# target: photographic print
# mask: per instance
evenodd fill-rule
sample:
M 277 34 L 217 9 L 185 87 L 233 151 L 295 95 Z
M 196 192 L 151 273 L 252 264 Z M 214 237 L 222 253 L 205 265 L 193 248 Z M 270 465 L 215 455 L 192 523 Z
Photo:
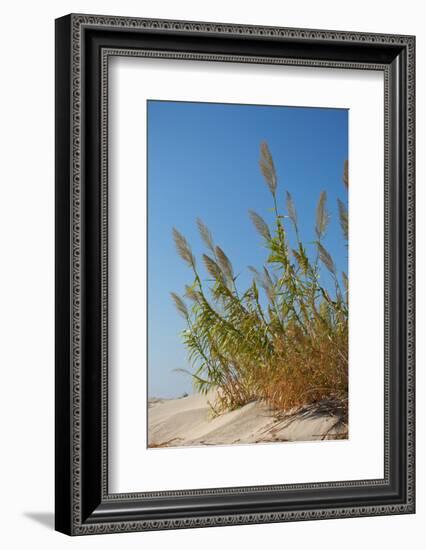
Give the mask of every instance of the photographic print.
M 159 448 L 335 440 L 349 438 L 348 397 L 348 318 L 349 314 L 348 231 L 348 109 L 230 104 L 151 100 L 147 101 L 148 215 L 148 448 Z

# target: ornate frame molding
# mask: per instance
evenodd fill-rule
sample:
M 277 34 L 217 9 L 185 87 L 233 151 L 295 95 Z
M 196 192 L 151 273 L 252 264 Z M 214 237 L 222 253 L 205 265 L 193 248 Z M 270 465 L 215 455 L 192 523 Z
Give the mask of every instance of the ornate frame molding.
M 61 156 L 56 178 L 57 194 L 64 193 L 64 177 L 69 178 L 69 195 L 57 209 L 59 217 L 69 212 L 69 229 L 58 222 L 57 233 L 60 244 L 68 237 L 69 247 L 68 266 L 60 265 L 56 276 L 62 278 L 66 269 L 69 279 L 69 289 L 60 291 L 59 306 L 66 297 L 70 302 L 69 317 L 59 310 L 58 331 L 68 327 L 68 367 L 63 365 L 66 355 L 61 339 L 57 356 L 56 371 L 60 382 L 57 387 L 57 422 L 63 429 L 63 420 L 69 420 L 69 431 L 63 436 L 57 434 L 57 460 L 60 464 L 57 484 L 68 483 L 70 489 L 57 492 L 57 529 L 74 535 L 225 525 L 409 513 L 414 512 L 414 190 L 415 77 L 414 37 L 300 29 L 84 15 L 71 15 L 57 21 L 57 63 L 68 63 L 57 74 L 57 93 L 60 97 L 57 113 L 57 152 Z M 385 476 L 383 480 L 370 480 L 263 487 L 253 487 L 153 493 L 108 494 L 107 451 L 108 355 L 107 351 L 108 281 L 107 202 L 108 198 L 107 145 L 108 101 L 108 58 L 116 55 L 252 63 L 265 63 L 384 71 L 385 80 L 385 384 Z M 170 36 L 201 36 L 228 37 L 240 40 L 289 41 L 293 43 L 323 44 L 332 51 L 335 44 L 343 52 L 346 47 L 366 45 L 381 51 L 389 51 L 404 57 L 397 67 L 393 61 L 384 62 L 324 59 L 162 50 L 101 45 L 99 58 L 100 102 L 100 247 L 100 349 L 101 365 L 99 427 L 101 449 L 98 487 L 102 504 L 94 508 L 93 502 L 85 503 L 85 493 L 94 493 L 87 486 L 83 463 L 85 400 L 84 348 L 85 282 L 87 275 L 86 232 L 92 230 L 86 219 L 84 186 L 88 178 L 85 168 L 87 140 L 84 126 L 88 97 L 86 67 L 88 51 L 87 31 L 110 30 L 119 33 L 166 34 Z M 392 296 L 391 263 L 397 254 L 405 267 L 405 296 L 399 297 L 404 310 L 396 312 L 403 320 L 405 338 L 399 358 L 404 359 L 406 468 L 400 475 L 405 476 L 403 501 L 377 504 L 308 507 L 304 510 L 253 511 L 245 513 L 192 514 L 184 517 L 145 517 L 143 512 L 131 519 L 120 511 L 128 505 L 135 506 L 145 498 L 216 496 L 229 494 L 242 496 L 262 492 L 302 492 L 312 488 L 329 490 L 385 487 L 391 484 L 391 423 L 391 350 Z M 397 168 L 393 166 L 395 149 L 402 150 L 399 159 L 400 178 L 405 180 L 404 205 L 396 205 L 390 189 Z M 396 137 L 392 110 L 403 94 L 406 107 L 406 134 Z M 61 134 L 65 107 L 69 104 L 68 136 Z M 62 399 L 64 387 L 68 388 L 70 398 L 66 412 L 58 402 Z M 395 234 L 391 229 L 396 222 L 399 228 L 400 248 L 394 249 Z M 71 152 L 66 163 L 63 159 L 66 146 Z M 68 78 L 67 90 L 61 91 L 61 82 Z M 399 73 L 405 61 L 405 75 Z

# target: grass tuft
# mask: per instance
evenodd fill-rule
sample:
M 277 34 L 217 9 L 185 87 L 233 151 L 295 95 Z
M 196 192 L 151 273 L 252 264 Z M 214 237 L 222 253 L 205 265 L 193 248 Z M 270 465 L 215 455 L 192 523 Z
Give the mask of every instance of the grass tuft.
M 273 161 L 268 145 L 264 141 L 261 145 L 260 168 L 272 197 L 275 221 L 270 227 L 259 214 L 249 211 L 250 217 L 266 248 L 267 258 L 261 269 L 250 267 L 253 276 L 251 284 L 243 292 L 237 288 L 231 261 L 220 246 L 215 245 L 212 234 L 201 219 L 197 219 L 198 229 L 209 254 L 202 254 L 203 263 L 209 277 L 204 281 L 197 270 L 195 258 L 185 237 L 173 228 L 173 236 L 178 254 L 192 270 L 193 278 L 191 284 L 185 286 L 184 298 L 189 300 L 189 305 L 177 294 L 171 293 L 175 306 L 187 322 L 182 336 L 192 367 L 191 373 L 195 389 L 203 394 L 215 388 L 218 399 L 212 406 L 216 413 L 234 409 L 255 399 L 266 401 L 276 410 L 287 411 L 322 403 L 330 403 L 347 423 L 348 385 L 348 276 L 344 273 L 339 274 L 332 257 L 323 244 L 330 217 L 327 208 L 327 194 L 323 191 L 319 196 L 314 227 L 316 240 L 307 245 L 300 242 L 296 209 L 292 196 L 287 192 L 285 196 L 286 212 L 280 212 L 277 197 L 277 178 Z M 338 208 L 343 237 L 347 242 L 348 234 L 348 219 L 346 206 L 339 199 Z M 343 180 L 348 188 L 348 170 L 345 162 Z M 290 246 L 289 229 L 294 231 L 295 238 Z M 329 284 L 323 281 L 328 272 Z M 286 217 L 291 227 L 286 227 Z

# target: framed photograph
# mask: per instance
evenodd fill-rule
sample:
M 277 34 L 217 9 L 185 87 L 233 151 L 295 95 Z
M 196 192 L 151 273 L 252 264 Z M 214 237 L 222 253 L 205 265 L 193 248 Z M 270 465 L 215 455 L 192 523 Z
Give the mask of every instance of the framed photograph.
M 56 22 L 56 530 L 73 535 L 415 513 L 414 413 L 414 270 L 415 38 L 407 36 L 71 14 Z

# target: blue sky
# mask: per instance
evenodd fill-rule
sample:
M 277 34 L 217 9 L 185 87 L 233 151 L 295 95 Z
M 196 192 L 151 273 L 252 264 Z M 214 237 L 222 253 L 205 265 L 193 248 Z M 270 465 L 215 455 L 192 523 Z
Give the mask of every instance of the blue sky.
M 185 349 L 178 334 L 184 327 L 184 321 L 176 311 L 170 297 L 170 290 L 182 294 L 185 284 L 192 284 L 192 272 L 176 254 L 172 237 L 172 228 L 176 227 L 188 239 L 201 267 L 200 255 L 205 251 L 195 223 L 197 217 L 201 217 L 211 230 L 216 244 L 220 245 L 231 260 L 241 288 L 246 288 L 251 280 L 249 265 L 261 268 L 267 256 L 260 237 L 248 217 L 248 210 L 253 209 L 268 221 L 272 221 L 272 199 L 259 168 L 260 142 L 267 141 L 273 157 L 278 177 L 278 204 L 284 210 L 286 189 L 292 194 L 297 210 L 302 242 L 314 241 L 315 209 L 321 190 L 327 191 L 331 220 L 324 243 L 332 255 L 339 270 L 347 271 L 347 252 L 340 230 L 336 200 L 348 201 L 342 178 L 343 163 L 348 156 L 348 110 L 331 109 L 159 101 L 150 100 L 147 105 L 148 116 L 148 391 L 150 396 L 173 397 L 193 391 L 190 377 L 173 369 L 189 367 Z

